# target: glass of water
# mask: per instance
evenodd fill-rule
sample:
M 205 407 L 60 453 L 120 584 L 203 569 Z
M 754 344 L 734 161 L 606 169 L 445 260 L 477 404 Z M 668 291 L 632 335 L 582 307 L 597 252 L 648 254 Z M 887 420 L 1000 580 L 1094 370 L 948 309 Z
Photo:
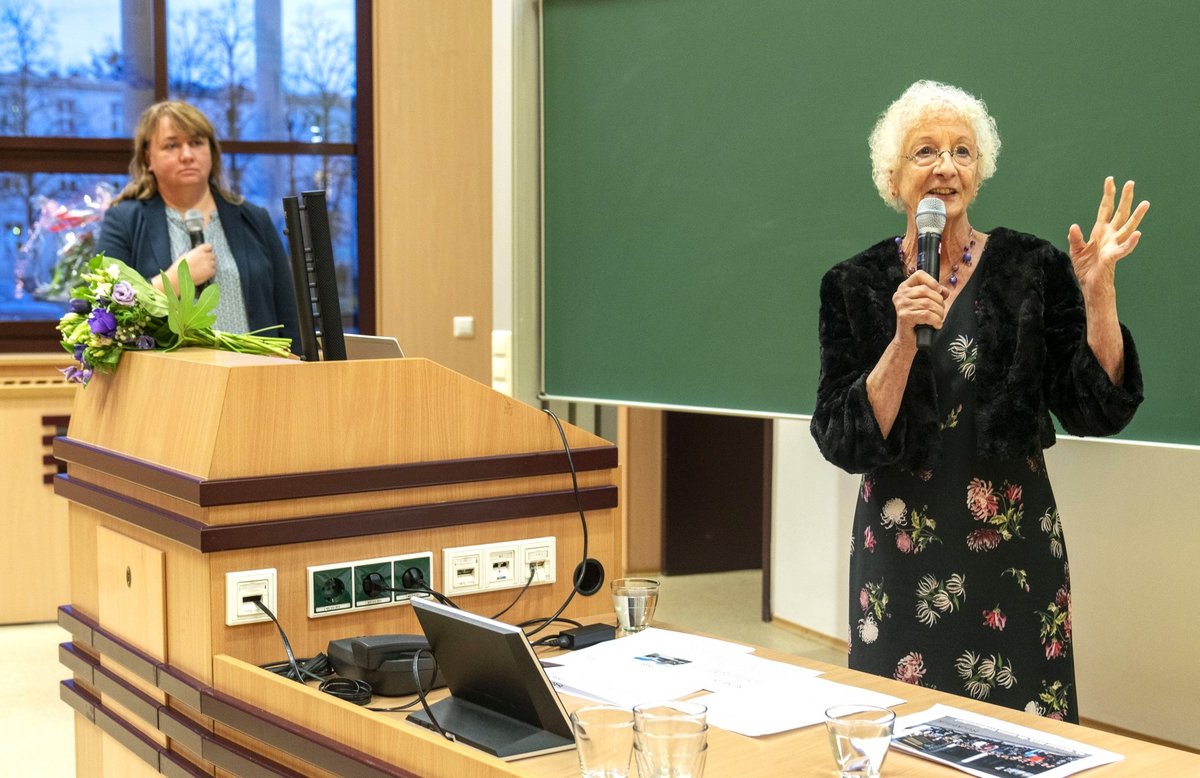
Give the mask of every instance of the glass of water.
M 830 743 L 841 778 L 876 778 L 879 774 L 890 744 L 896 714 L 891 709 L 865 705 L 842 705 L 829 708 L 825 713 L 825 721 Z
M 650 626 L 658 598 L 659 584 L 657 580 L 646 578 L 621 578 L 613 581 L 611 587 L 614 608 L 620 631 L 625 634 L 639 632 Z

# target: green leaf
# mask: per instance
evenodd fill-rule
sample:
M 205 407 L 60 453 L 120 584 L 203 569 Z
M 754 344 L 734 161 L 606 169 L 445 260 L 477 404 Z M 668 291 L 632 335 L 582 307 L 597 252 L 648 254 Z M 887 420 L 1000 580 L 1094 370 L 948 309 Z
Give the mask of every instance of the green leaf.
M 178 338 L 177 342 L 169 348 L 176 348 L 187 343 L 188 339 L 194 337 L 197 331 L 211 328 L 216 321 L 215 311 L 219 295 L 217 287 L 212 285 L 206 288 L 197 301 L 195 297 L 195 287 L 186 260 L 178 265 L 178 295 L 172 291 L 166 291 L 167 322 L 170 329 Z M 164 271 L 163 275 L 164 290 L 171 290 L 171 286 Z

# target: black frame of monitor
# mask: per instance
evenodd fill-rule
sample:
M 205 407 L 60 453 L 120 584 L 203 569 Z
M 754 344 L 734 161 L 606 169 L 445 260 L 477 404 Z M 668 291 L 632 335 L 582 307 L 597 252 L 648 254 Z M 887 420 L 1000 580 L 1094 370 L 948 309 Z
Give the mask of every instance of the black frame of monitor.
M 346 352 L 325 190 L 303 191 L 300 196 L 289 196 L 282 199 L 285 218 L 285 234 L 288 240 L 299 322 L 302 359 L 307 361 L 347 359 Z
M 429 706 L 437 726 L 423 710 L 410 714 L 407 719 L 426 728 L 443 731 L 457 740 L 507 760 L 570 749 L 576 744 L 567 712 L 521 628 L 421 598 L 413 598 L 410 602 L 428 640 L 439 669 L 452 695 Z

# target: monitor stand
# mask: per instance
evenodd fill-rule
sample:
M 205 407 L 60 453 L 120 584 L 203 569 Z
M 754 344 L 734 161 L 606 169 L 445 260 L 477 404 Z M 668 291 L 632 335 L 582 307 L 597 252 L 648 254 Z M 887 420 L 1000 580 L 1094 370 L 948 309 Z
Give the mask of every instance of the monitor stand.
M 544 753 L 570 749 L 576 744 L 571 740 L 462 699 L 450 697 L 431 705 L 431 709 L 442 730 L 456 740 L 480 749 L 504 760 L 518 759 Z M 411 721 L 435 731 L 437 731 L 424 711 L 417 711 L 406 717 Z

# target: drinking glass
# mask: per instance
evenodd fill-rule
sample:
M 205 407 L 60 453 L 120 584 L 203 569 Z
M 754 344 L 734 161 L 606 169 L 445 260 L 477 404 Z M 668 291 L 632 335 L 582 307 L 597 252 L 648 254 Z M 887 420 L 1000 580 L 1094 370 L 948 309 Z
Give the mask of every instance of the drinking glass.
M 658 598 L 659 582 L 653 579 L 643 578 L 623 578 L 612 581 L 611 588 L 614 608 L 620 631 L 625 634 L 629 634 L 641 631 L 650 625 Z
M 633 717 L 628 709 L 607 705 L 593 705 L 580 708 L 570 714 L 571 725 L 575 737 L 582 778 L 627 778 L 629 774 L 633 740 Z
M 825 713 L 825 721 L 830 743 L 841 778 L 877 778 L 890 744 L 895 718 L 894 712 L 886 708 L 864 705 L 843 705 L 829 708 Z
M 633 708 L 634 730 L 634 749 L 640 778 L 698 778 L 703 774 L 707 753 L 707 707 L 702 703 L 687 701 L 671 701 L 638 705 Z

